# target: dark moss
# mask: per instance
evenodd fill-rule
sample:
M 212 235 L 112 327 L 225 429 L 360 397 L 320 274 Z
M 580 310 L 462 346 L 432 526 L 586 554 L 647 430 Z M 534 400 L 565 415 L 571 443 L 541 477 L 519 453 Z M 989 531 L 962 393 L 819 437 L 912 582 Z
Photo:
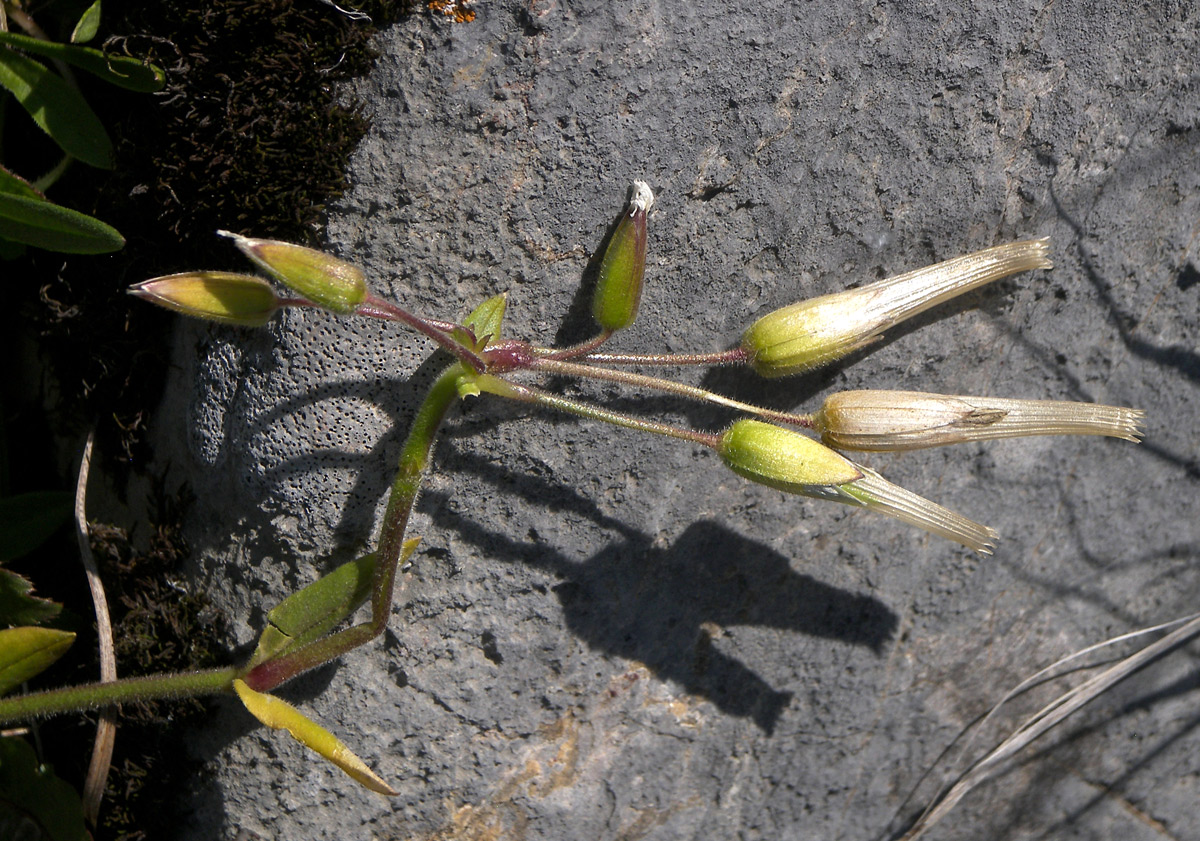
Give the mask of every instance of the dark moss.
M 7 442 L 8 467 L 0 472 L 0 493 L 69 485 L 60 470 L 84 429 L 95 425 L 98 441 L 94 469 L 116 477 L 149 461 L 142 434 L 167 372 L 165 342 L 172 317 L 125 296 L 125 286 L 155 275 L 192 268 L 245 268 L 232 248 L 223 248 L 212 234 L 219 227 L 312 244 L 319 239 L 326 206 L 344 191 L 347 160 L 368 126 L 360 113 L 337 97 L 336 83 L 367 72 L 374 58 L 368 40 L 378 28 L 425 4 L 380 0 L 352 4 L 373 20 L 355 19 L 329 4 L 289 0 L 219 0 L 198 4 L 168 0 L 135 0 L 106 9 L 98 43 L 150 59 L 168 71 L 167 88 L 157 95 L 132 94 L 80 77 L 80 86 L 115 141 L 117 160 L 112 172 L 76 165 L 50 191 L 49 198 L 115 225 L 127 239 L 126 249 L 108 256 L 74 256 L 30 250 L 20 259 L 2 264 L 8 303 L 0 314 L 0 354 L 8 361 L 0 392 L 0 444 Z M 202 600 L 171 585 L 184 550 L 178 539 L 178 507 L 165 509 L 145 551 L 135 551 L 120 528 L 94 527 L 95 544 L 116 626 L 122 676 L 196 668 L 228 662 L 221 621 Z M 176 735 L 180 721 L 205 714 L 202 703 L 177 703 L 124 707 L 98 839 L 169 837 L 171 791 L 192 780 Z M 45 558 L 28 560 L 40 590 L 68 602 L 68 615 L 81 633 L 72 656 L 44 677 L 55 685 L 95 679 L 95 644 L 82 574 L 64 534 Z M 47 755 L 67 780 L 82 781 L 94 731 L 94 716 L 63 717 L 40 726 Z M 35 175 L 55 157 L 37 130 L 13 118 L 4 126 L 5 161 L 22 174 Z M 38 22 L 58 38 L 68 31 L 79 10 L 62 4 Z

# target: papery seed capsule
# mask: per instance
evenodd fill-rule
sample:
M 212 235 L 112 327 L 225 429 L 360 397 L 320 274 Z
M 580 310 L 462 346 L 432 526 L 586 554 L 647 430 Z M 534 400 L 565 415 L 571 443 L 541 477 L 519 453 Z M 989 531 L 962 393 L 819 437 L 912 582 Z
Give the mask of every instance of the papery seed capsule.
M 908 450 L 964 442 L 1041 435 L 1104 435 L 1136 442 L 1141 439 L 1143 412 L 1129 408 L 1064 401 L 1006 399 L 881 390 L 842 391 L 827 398 L 812 422 L 826 444 L 842 449 L 866 451 Z
M 647 182 L 635 181 L 628 211 L 622 215 L 613 233 L 601 262 L 593 302 L 593 317 L 604 330 L 613 331 L 629 326 L 636 317 L 643 286 L 646 246 L 647 213 L 655 200 Z
M 279 241 L 250 238 L 226 231 L 218 231 L 219 235 L 229 237 L 246 256 L 274 278 L 317 305 L 336 312 L 349 313 L 365 300 L 368 292 L 364 274 L 358 266 L 318 250 Z
M 270 284 L 258 277 L 224 272 L 199 271 L 181 273 L 155 278 L 130 287 L 128 293 L 182 314 L 218 322 L 246 326 L 261 326 L 270 320 L 280 303 Z
M 874 471 L 856 464 L 805 435 L 760 421 L 744 419 L 736 422 L 722 436 L 717 448 L 722 458 L 733 471 L 753 481 L 784 491 L 869 509 L 903 521 L 966 546 L 980 553 L 990 554 L 997 539 L 995 531 L 889 482 Z
M 759 319 L 743 335 L 742 346 L 760 375 L 774 377 L 798 373 L 831 362 L 867 345 L 889 327 L 950 298 L 1000 278 L 1026 270 L 1052 267 L 1048 257 L 1048 238 L 1006 244 L 842 292 L 817 297 L 776 310 Z

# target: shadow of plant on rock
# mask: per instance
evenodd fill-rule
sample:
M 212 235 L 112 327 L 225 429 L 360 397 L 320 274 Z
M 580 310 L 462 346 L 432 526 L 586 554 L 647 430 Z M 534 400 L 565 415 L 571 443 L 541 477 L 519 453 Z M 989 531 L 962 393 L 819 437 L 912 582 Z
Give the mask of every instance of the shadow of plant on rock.
M 654 537 L 604 515 L 590 500 L 573 490 L 526 475 L 511 474 L 494 464 L 475 463 L 470 455 L 454 453 L 455 469 L 478 473 L 520 495 L 534 499 L 552 497 L 572 513 L 590 518 L 623 535 L 580 563 L 547 544 L 516 541 L 448 508 L 446 494 L 427 493 L 420 507 L 432 513 L 437 528 L 453 531 L 497 559 L 523 563 L 561 578 L 553 587 L 571 632 L 596 651 L 645 664 L 659 677 L 711 702 L 725 714 L 752 719 L 764 732 L 771 733 L 794 693 L 772 686 L 744 662 L 726 654 L 718 640 L 729 626 L 754 626 L 778 629 L 863 646 L 878 654 L 896 630 L 898 618 L 880 599 L 835 587 L 792 569 L 789 558 L 761 542 L 743 536 L 709 519 L 692 523 L 668 547 L 657 546 Z

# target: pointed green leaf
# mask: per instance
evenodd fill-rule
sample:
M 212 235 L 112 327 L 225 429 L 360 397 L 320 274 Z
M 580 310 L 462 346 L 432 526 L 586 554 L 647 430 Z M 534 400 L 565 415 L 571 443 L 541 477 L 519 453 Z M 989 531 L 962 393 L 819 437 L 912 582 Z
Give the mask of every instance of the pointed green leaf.
M 12 737 L 0 737 L 0 836 L 13 839 L 29 838 L 50 841 L 86 841 L 89 837 L 85 827 L 80 797 L 73 787 L 55 775 L 51 767 L 39 762 L 31 746 L 23 739 Z
M 28 579 L 14 572 L 0 568 L 0 626 L 19 625 L 39 625 L 60 614 L 61 607 L 58 603 L 32 595 L 33 585 Z
M 376 554 L 372 553 L 342 565 L 286 599 L 268 613 L 269 626 L 262 634 L 248 667 L 252 667 L 297 647 L 319 639 L 348 617 L 367 600 L 371 593 L 376 561 Z M 404 541 L 399 562 L 407 561 L 418 545 L 421 538 L 412 538 Z
M 358 782 L 374 792 L 393 796 L 398 794 L 332 733 L 304 715 L 292 705 L 274 696 L 252 690 L 243 680 L 234 680 L 233 685 L 238 696 L 250 713 L 266 726 L 273 729 L 285 729 L 296 739 L 333 763 Z
M 124 239 L 117 230 L 95 218 L 42 199 L 0 192 L 0 238 L 53 251 L 82 254 L 96 254 L 116 251 L 123 247 Z
M 473 332 L 475 339 L 473 350 L 480 351 L 489 343 L 495 342 L 500 338 L 503 319 L 506 307 L 506 294 L 503 293 L 492 297 L 480 304 L 466 319 L 464 323 Z
M 92 40 L 97 33 L 101 18 L 101 0 L 97 0 L 82 14 L 73 31 L 70 42 L 77 44 L 84 43 Z
M 69 648 L 75 637 L 74 633 L 49 628 L 27 627 L 19 627 L 0 630 L 0 696 L 21 683 L 40 673 L 58 659 Z
M 165 83 L 165 72 L 155 65 L 130 56 L 112 55 L 94 48 L 50 42 L 11 32 L 0 32 L 0 44 L 8 44 L 29 53 L 55 58 L 92 74 L 110 83 L 132 91 L 146 93 L 161 90 Z
M 22 556 L 43 543 L 61 526 L 69 520 L 73 509 L 73 496 L 64 490 L 27 493 L 0 498 L 0 562 Z
M 45 196 L 32 186 L 28 181 L 0 166 L 0 193 L 9 194 L 34 199 L 45 200 Z
M 263 632 L 247 668 L 251 668 L 297 647 L 319 639 L 348 617 L 367 600 L 371 592 L 376 560 L 376 556 L 372 553 L 346 563 L 287 598 L 268 613 L 269 626 Z M 404 541 L 401 553 L 401 563 L 412 555 L 419 543 L 419 537 Z
M 9 90 L 35 121 L 65 152 L 86 163 L 102 169 L 111 169 L 113 165 L 113 147 L 101 122 L 79 92 L 72 88 L 60 77 L 41 64 L 11 49 L 3 48 L 0 52 L 0 86 Z M 10 38 L 12 33 L 2 33 Z

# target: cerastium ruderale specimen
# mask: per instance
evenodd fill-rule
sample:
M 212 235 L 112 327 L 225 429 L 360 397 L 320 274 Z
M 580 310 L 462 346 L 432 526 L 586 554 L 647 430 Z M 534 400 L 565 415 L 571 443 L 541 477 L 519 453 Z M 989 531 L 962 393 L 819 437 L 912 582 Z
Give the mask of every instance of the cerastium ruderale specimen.
M 1009 243 L 856 288 L 796 303 L 765 315 L 746 330 L 738 347 L 706 353 L 646 355 L 604 353 L 601 346 L 616 332 L 634 322 L 643 288 L 648 212 L 654 200 L 648 185 L 635 181 L 628 209 L 623 212 L 602 256 L 592 310 L 601 331 L 593 339 L 571 347 L 549 348 L 501 335 L 505 296 L 489 298 L 459 323 L 423 317 L 372 294 L 360 268 L 328 254 L 290 244 L 222 232 L 269 277 L 300 297 L 282 297 L 268 280 L 250 275 L 196 271 L 156 278 L 132 287 L 131 294 L 185 314 L 236 325 L 262 326 L 282 307 L 318 307 L 334 313 L 397 321 L 421 333 L 454 356 L 417 411 L 404 444 L 375 552 L 342 566 L 287 599 L 269 613 L 269 622 L 252 657 L 243 665 L 209 672 L 161 676 L 34 693 L 0 700 L 0 721 L 100 706 L 128 699 L 233 691 L 264 724 L 287 730 L 374 790 L 392 791 L 334 736 L 267 691 L 374 639 L 383 631 L 391 611 L 398 566 L 416 547 L 405 535 L 409 516 L 429 465 L 438 428 L 455 400 L 487 393 L 714 449 L 731 470 L 753 481 L 791 493 L 835 501 L 888 515 L 983 553 L 992 552 L 997 532 L 899 487 L 834 450 L 900 450 L 1003 437 L 1070 434 L 1103 435 L 1139 441 L 1142 413 L 1131 409 L 1086 404 L 888 391 L 852 391 L 835 394 L 814 414 L 793 414 L 750 405 L 697 387 L 627 370 L 638 367 L 744 365 L 768 379 L 810 370 L 871 344 L 889 327 L 961 293 L 1018 272 L 1050 268 L 1046 238 Z M 528 382 L 538 375 L 594 378 L 719 405 L 743 415 L 720 433 L 684 428 L 564 397 Z M 370 621 L 338 629 L 340 624 L 369 598 Z

